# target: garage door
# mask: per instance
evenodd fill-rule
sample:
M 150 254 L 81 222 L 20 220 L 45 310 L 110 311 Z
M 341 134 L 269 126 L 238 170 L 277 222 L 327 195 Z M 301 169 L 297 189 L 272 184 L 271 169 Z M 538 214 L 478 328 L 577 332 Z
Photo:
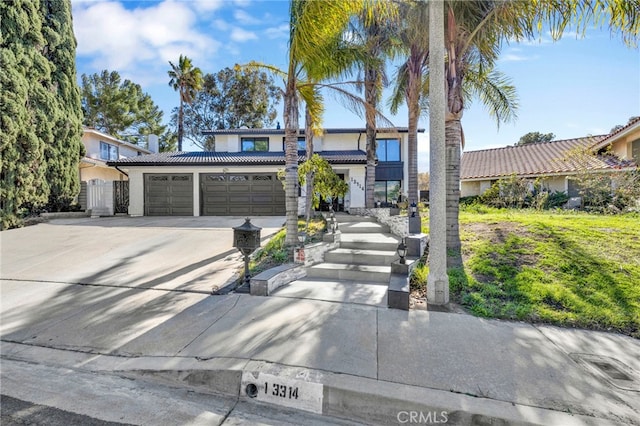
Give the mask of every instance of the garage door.
M 237 174 L 200 174 L 201 190 L 201 215 L 206 216 L 229 215 L 251 215 L 255 216 L 276 215 L 285 215 L 285 194 L 282 183 L 278 180 L 276 174 L 245 174 L 239 173 Z
M 193 174 L 144 174 L 144 184 L 145 204 L 144 202 L 145 215 L 150 216 L 193 216 Z

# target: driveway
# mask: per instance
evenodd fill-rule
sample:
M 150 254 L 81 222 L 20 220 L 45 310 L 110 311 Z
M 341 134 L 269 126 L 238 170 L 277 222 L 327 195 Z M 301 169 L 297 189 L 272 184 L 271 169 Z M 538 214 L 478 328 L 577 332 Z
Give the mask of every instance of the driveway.
M 58 219 L 32 226 L 0 232 L 1 256 L 0 279 L 14 281 L 32 281 L 129 287 L 209 293 L 222 287 L 234 279 L 236 272 L 242 265 L 242 258 L 237 250 L 232 247 L 233 227 L 244 223 L 244 217 L 111 217 L 105 218 Z M 252 224 L 262 227 L 261 236 L 264 242 L 284 225 L 285 217 L 252 217 Z

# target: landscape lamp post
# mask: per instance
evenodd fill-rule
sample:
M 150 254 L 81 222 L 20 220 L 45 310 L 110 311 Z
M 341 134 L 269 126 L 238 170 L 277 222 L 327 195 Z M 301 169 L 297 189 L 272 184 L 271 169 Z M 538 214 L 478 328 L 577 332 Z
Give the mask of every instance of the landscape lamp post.
M 400 258 L 399 264 L 406 264 L 406 261 L 407 247 L 405 243 L 405 239 L 403 238 L 397 248 L 397 253 Z
M 256 249 L 260 247 L 260 232 L 262 228 L 255 226 L 250 222 L 250 218 L 247 217 L 244 224 L 233 228 L 233 246 L 239 249 L 244 257 L 245 267 L 245 275 L 243 284 L 249 284 L 250 280 L 249 267 L 249 255 L 255 251 Z

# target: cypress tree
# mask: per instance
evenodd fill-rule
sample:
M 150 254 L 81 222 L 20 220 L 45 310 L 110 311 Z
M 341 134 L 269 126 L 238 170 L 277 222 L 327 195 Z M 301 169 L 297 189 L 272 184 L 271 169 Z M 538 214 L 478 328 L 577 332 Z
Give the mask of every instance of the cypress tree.
M 50 189 L 48 200 L 48 209 L 56 211 L 69 207 L 80 190 L 79 173 L 79 162 L 85 151 L 81 141 L 82 131 L 82 112 L 79 89 L 76 78 L 75 53 L 77 45 L 73 31 L 70 0 L 42 0 L 40 9 L 43 19 L 43 34 L 46 44 L 42 52 L 51 65 L 51 76 L 49 84 L 49 91 L 53 96 L 52 110 L 50 115 L 51 131 L 46 136 L 49 141 L 45 147 L 47 170 L 46 174 Z
M 44 44 L 42 33 L 42 22 L 39 10 L 39 2 L 31 0 L 17 0 L 10 2 L 0 2 L 0 93 L 0 154 L 1 160 L 0 183 L 1 224 L 2 230 L 16 225 L 24 212 L 42 207 L 47 202 L 49 190 L 45 177 L 46 167 L 44 152 L 45 144 L 38 134 L 37 127 L 43 119 L 42 114 L 37 111 L 43 95 L 42 81 L 47 79 L 49 72 L 49 64 L 38 51 Z
M 76 44 L 71 25 L 71 8 L 68 0 L 14 0 L 10 2 L 0 2 L 0 110 L 0 219 L 2 229 L 17 225 L 24 214 L 37 211 L 46 206 L 57 209 L 66 206 L 73 200 L 79 189 L 78 164 L 82 152 L 81 135 L 81 110 L 75 70 L 75 50 Z

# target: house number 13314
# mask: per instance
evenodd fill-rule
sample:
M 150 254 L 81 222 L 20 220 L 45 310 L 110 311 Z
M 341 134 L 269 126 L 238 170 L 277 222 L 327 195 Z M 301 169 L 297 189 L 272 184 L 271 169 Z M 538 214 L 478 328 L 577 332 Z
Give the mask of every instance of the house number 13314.
M 298 399 L 298 389 L 299 388 L 275 383 L 271 383 L 265 382 L 265 394 L 269 394 L 269 393 L 273 396 L 282 398 L 293 399 Z

